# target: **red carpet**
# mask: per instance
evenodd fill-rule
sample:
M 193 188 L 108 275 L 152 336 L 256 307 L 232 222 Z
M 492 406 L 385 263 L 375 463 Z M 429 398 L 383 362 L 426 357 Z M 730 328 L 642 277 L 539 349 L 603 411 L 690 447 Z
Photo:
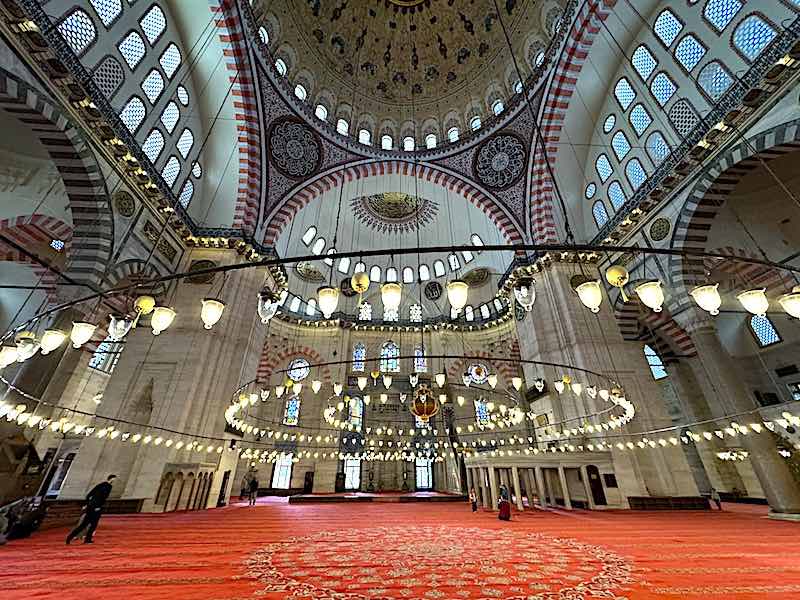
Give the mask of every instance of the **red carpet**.
M 414 599 L 455 599 L 572 600 L 602 598 L 699 598 L 726 599 L 800 598 L 800 524 L 766 520 L 764 508 L 740 507 L 724 512 L 524 512 L 508 523 L 498 521 L 492 513 L 471 514 L 466 504 L 413 504 L 295 505 L 263 500 L 255 507 L 237 506 L 204 512 L 104 517 L 93 545 L 63 545 L 64 531 L 48 531 L 0 548 L 0 597 L 4 600 L 58 599 L 193 600 L 237 600 L 247 598 L 321 600 Z

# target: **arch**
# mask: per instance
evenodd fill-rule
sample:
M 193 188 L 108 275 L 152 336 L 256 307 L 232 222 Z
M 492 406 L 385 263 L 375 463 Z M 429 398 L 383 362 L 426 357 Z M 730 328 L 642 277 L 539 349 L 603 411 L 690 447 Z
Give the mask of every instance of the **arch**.
M 542 102 L 544 108 L 541 115 L 540 126 L 551 168 L 556 165 L 561 133 L 571 100 L 575 92 L 578 77 L 588 57 L 591 46 L 603 28 L 604 24 L 618 0 L 588 0 L 580 8 L 569 30 L 567 39 Z M 531 236 L 535 242 L 544 243 L 556 241 L 557 235 L 554 217 L 554 183 L 550 178 L 543 152 L 534 135 L 531 150 L 531 171 L 529 175 L 530 215 Z
M 707 165 L 685 200 L 675 224 L 671 241 L 671 248 L 687 250 L 704 251 L 713 222 L 738 182 L 751 171 L 759 166 L 761 160 L 768 161 L 791 152 L 800 150 L 800 118 L 769 129 L 739 144 Z M 705 280 L 705 265 L 701 257 L 677 257 L 670 257 L 669 268 L 670 277 L 677 289 L 669 308 L 675 311 L 692 303 L 687 291 Z
M 65 273 L 79 282 L 95 288 L 101 287 L 106 267 L 110 260 L 114 242 L 112 212 L 102 172 L 90 148 L 78 130 L 38 91 L 5 70 L 0 69 L 0 108 L 26 125 L 39 139 L 53 161 L 64 183 L 73 222 L 71 255 Z
M 492 355 L 488 352 L 479 350 L 469 351 L 470 356 L 479 357 L 496 373 L 503 379 L 506 385 L 510 384 L 512 378 L 519 375 L 517 366 L 513 362 L 498 361 L 496 364 L 492 359 Z M 447 368 L 448 378 L 461 382 L 461 376 L 471 363 L 476 362 L 476 359 L 470 359 L 460 358 L 451 363 Z M 519 353 L 514 353 L 513 348 L 508 358 L 519 359 Z M 502 387 L 499 381 L 497 387 Z
M 233 87 L 231 92 L 236 101 L 236 112 L 238 139 L 239 172 L 238 187 L 232 226 L 254 234 L 261 210 L 262 185 L 261 132 L 256 86 L 246 32 L 243 27 L 244 20 L 240 16 L 235 0 L 209 0 L 211 12 L 219 18 L 214 19 L 218 32 L 226 67 L 229 73 L 229 82 Z M 278 20 L 268 15 L 265 21 L 271 44 L 275 44 L 280 35 Z
M 127 283 L 131 283 L 135 281 L 146 281 L 159 278 L 165 275 L 153 264 L 140 259 L 129 259 L 116 264 L 108 274 L 106 280 L 109 287 L 117 287 Z M 155 296 L 159 296 L 166 293 L 166 284 L 163 282 L 157 284 L 148 290 Z
M 460 195 L 484 212 L 503 234 L 509 243 L 522 243 L 525 238 L 522 228 L 517 224 L 511 213 L 492 196 L 467 180 L 458 175 L 429 164 L 416 164 L 403 160 L 380 160 L 363 162 L 346 167 L 344 172 L 339 168 L 321 175 L 297 188 L 284 197 L 266 221 L 264 244 L 274 245 L 283 228 L 287 226 L 298 212 L 313 200 L 329 190 L 337 189 L 342 183 L 394 174 L 408 175 L 440 185 Z
M 268 340 L 264 345 L 257 369 L 256 381 L 261 382 L 267 381 L 276 369 L 281 370 L 289 363 L 290 359 L 299 358 L 305 358 L 312 365 L 324 362 L 322 357 L 314 348 L 303 346 L 296 346 L 283 351 L 278 351 L 279 345 L 271 346 Z M 325 366 L 319 369 L 320 374 L 315 377 L 327 383 L 331 382 L 331 373 L 329 367 Z M 317 368 L 312 366 L 312 372 L 316 372 Z

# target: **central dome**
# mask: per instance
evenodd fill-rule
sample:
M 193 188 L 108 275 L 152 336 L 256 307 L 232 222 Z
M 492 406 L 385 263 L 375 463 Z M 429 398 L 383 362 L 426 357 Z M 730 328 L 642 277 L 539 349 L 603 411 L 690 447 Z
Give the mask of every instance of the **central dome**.
M 498 113 L 533 70 L 557 27 L 562 8 L 558 3 L 538 0 L 500 1 L 500 16 L 491 0 L 355 0 L 336 2 L 277 0 L 255 6 L 274 60 L 281 61 L 291 82 L 304 88 L 305 100 L 324 107 L 327 120 L 347 120 L 350 134 L 365 128 L 374 140 L 387 132 L 395 139 L 408 135 L 420 139 L 432 132 L 440 139 L 452 126 L 462 130 L 474 125 L 473 118 Z M 522 72 L 518 74 L 501 25 L 501 17 L 511 37 L 514 55 Z

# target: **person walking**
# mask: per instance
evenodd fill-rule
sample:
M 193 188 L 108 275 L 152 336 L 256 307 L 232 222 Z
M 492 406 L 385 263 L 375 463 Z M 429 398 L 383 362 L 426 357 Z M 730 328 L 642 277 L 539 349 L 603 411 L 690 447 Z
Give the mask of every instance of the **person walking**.
M 718 491 L 716 489 L 712 487 L 710 496 L 712 501 L 716 504 L 718 510 L 722 510 L 721 502 L 721 498 Z
M 69 533 L 66 539 L 67 546 L 86 529 L 84 543 L 88 544 L 93 543 L 93 535 L 98 525 L 105 504 L 112 490 L 112 485 L 116 475 L 112 474 L 107 477 L 106 481 L 100 483 L 93 487 L 86 497 L 86 504 L 83 508 L 83 512 L 79 521 L 75 528 Z
M 501 484 L 500 489 L 500 494 L 498 510 L 499 509 L 498 519 L 507 521 L 511 519 L 510 496 L 508 489 L 505 484 Z
M 258 488 L 259 484 L 258 480 L 254 475 L 250 481 L 248 486 L 249 498 L 249 506 L 253 506 L 256 504 Z
M 477 496 L 475 488 L 473 487 L 470 491 L 469 496 L 469 500 L 471 505 L 472 513 L 477 512 L 478 508 L 477 501 Z

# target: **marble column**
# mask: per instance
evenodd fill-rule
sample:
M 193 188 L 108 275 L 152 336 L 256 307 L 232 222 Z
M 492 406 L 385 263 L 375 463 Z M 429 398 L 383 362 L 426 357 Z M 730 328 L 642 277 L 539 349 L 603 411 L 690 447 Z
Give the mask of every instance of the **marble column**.
M 708 316 L 698 315 L 696 310 L 693 318 L 686 318 L 685 327 L 692 339 L 699 355 L 691 362 L 707 399 L 711 399 L 711 409 L 716 417 L 750 411 L 759 408 L 748 393 L 737 366 L 720 342 L 714 322 Z M 738 440 L 748 453 L 750 462 L 767 499 L 772 513 L 800 513 L 800 486 L 793 476 L 785 460 L 778 454 L 776 445 L 771 433 L 765 431 L 760 434 L 739 435 Z
M 473 485 L 472 469 L 470 468 L 466 468 L 466 477 L 467 493 L 468 497 L 473 488 L 474 484 Z
M 515 496 L 515 500 L 518 510 L 523 511 L 524 507 L 518 469 L 515 465 L 511 470 L 512 476 L 513 487 Z
M 498 510 L 498 505 L 499 493 L 497 477 L 497 473 L 495 468 L 491 466 L 488 467 L 489 490 L 491 497 L 491 504 L 490 502 L 491 509 L 495 511 Z
M 529 508 L 533 510 L 535 505 L 534 500 L 535 489 L 536 489 L 532 472 L 532 469 L 528 468 L 524 468 L 522 472 L 525 482 L 526 494 L 528 501 Z
M 590 510 L 594 510 L 596 507 L 592 493 L 590 484 L 589 477 L 586 465 L 581 465 L 580 468 L 581 478 L 584 486 L 585 492 L 587 499 L 587 505 Z
M 558 466 L 558 472 L 559 480 L 562 491 L 565 508 L 571 510 L 572 506 L 569 493 L 569 489 L 566 477 L 565 470 L 563 466 Z
M 547 502 L 544 477 L 542 467 L 535 467 L 534 471 L 537 485 L 537 494 L 539 499 L 539 503 L 542 508 L 547 508 Z

